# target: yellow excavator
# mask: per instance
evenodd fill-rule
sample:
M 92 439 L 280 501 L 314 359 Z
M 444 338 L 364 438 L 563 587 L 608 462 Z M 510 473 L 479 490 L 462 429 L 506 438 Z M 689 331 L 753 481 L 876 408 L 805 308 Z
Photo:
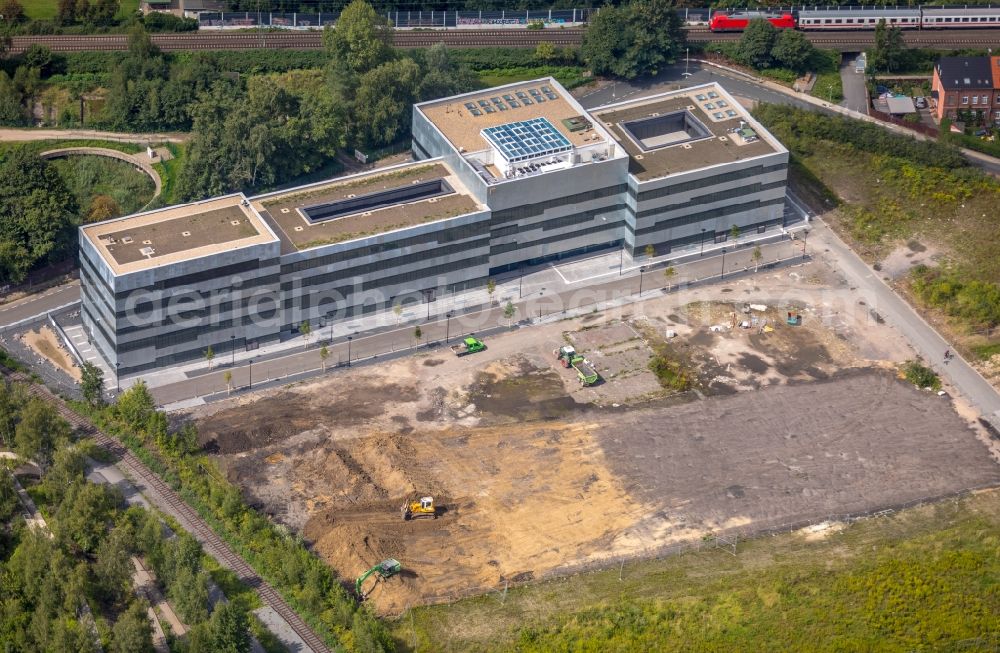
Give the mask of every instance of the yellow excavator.
M 433 497 L 427 496 L 417 501 L 408 501 L 402 506 L 401 511 L 404 522 L 419 517 L 428 517 L 436 519 L 436 509 Z

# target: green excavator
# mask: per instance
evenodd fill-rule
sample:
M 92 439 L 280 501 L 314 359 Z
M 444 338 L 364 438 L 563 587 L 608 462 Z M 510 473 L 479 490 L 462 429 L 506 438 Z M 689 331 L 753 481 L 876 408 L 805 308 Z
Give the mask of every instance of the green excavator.
M 401 563 L 395 559 L 387 559 L 369 569 L 358 578 L 355 586 L 357 596 L 363 601 L 367 594 L 362 593 L 362 587 L 365 581 L 374 574 L 376 577 L 377 581 L 384 581 L 401 572 Z

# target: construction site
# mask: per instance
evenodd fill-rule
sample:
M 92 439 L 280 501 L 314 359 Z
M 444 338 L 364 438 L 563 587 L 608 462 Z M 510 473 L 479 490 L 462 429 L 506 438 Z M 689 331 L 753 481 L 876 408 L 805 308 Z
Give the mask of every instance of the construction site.
M 747 537 L 767 531 L 873 513 L 912 502 L 1000 484 L 1000 448 L 946 385 L 942 394 L 916 388 L 899 377 L 899 364 L 914 357 L 909 345 L 824 262 L 816 261 L 702 288 L 650 294 L 650 299 L 611 310 L 519 328 L 487 338 L 453 339 L 454 348 L 424 349 L 409 357 L 337 370 L 324 378 L 197 407 L 183 417 L 197 422 L 202 443 L 252 504 L 297 533 L 381 614 L 396 615 L 411 606 L 501 590 L 504 586 L 658 554 L 674 544 L 714 537 Z

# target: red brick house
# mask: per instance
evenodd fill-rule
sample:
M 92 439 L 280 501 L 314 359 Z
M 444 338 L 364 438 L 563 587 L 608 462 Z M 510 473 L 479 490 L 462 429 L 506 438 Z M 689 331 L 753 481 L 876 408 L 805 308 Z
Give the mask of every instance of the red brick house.
M 934 113 L 938 121 L 947 118 L 954 120 L 961 117 L 961 114 L 967 112 L 991 121 L 1000 121 L 1000 57 L 941 57 L 935 66 L 932 84 L 932 98 L 935 102 Z

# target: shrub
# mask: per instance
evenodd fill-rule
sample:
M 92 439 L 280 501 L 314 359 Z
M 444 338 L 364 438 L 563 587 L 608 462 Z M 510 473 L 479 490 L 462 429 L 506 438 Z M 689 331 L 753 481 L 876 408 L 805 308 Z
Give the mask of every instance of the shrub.
M 907 380 L 919 388 L 930 388 L 938 391 L 941 387 L 941 381 L 937 374 L 930 368 L 915 360 L 905 362 L 902 369 L 904 375 Z

